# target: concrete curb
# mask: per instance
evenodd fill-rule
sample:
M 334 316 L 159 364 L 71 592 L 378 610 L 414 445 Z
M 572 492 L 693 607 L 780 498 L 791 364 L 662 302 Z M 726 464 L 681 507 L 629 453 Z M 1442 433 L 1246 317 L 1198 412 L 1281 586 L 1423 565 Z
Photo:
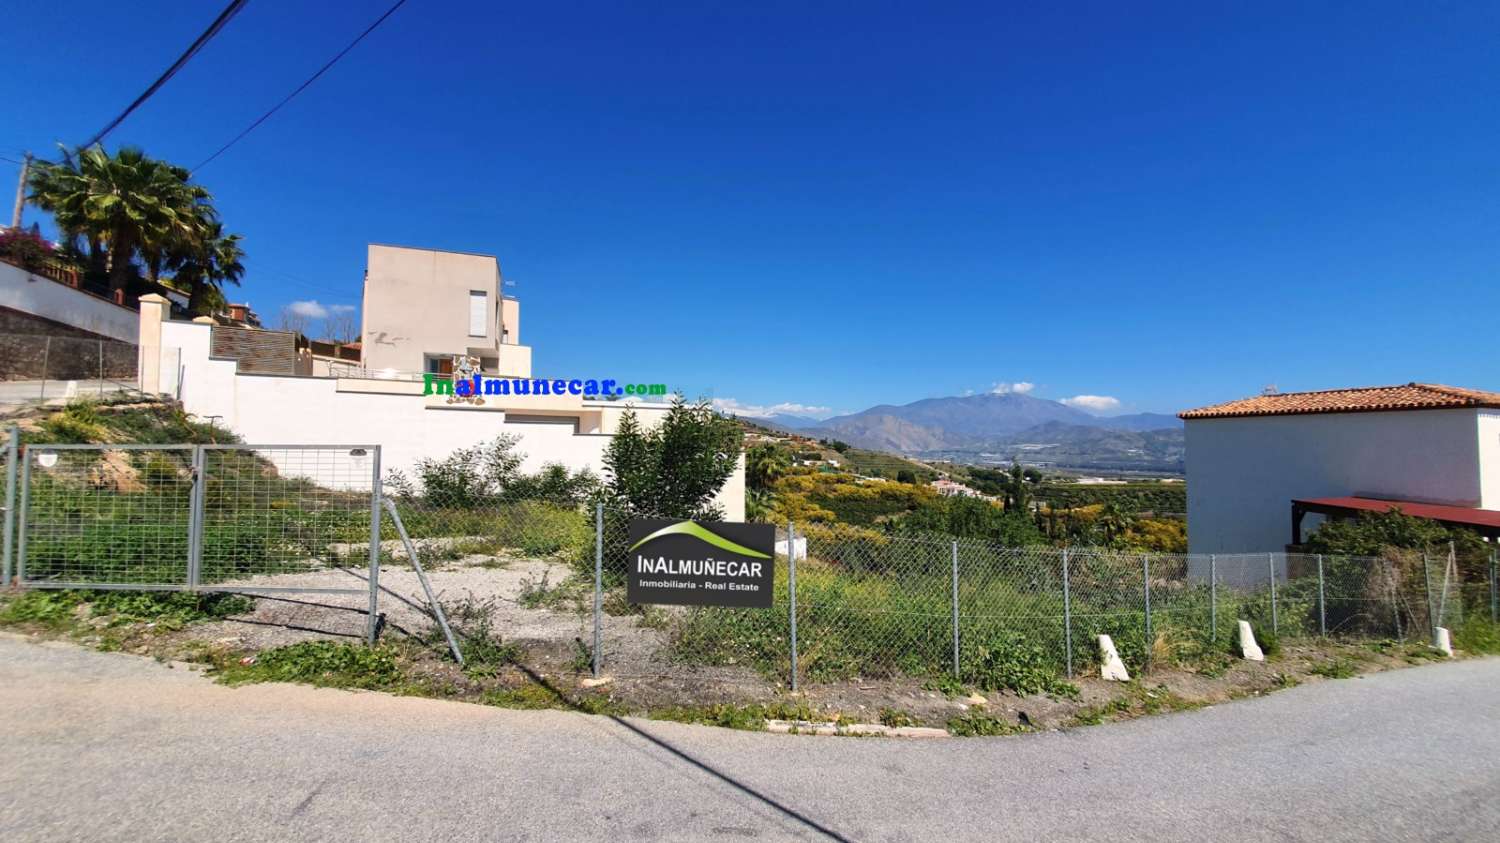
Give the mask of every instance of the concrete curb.
M 926 727 L 889 727 L 882 724 L 858 723 L 841 725 L 833 723 L 821 722 L 777 720 L 767 720 L 764 731 L 782 734 L 803 734 L 829 736 L 843 736 L 917 738 L 948 738 L 952 735 L 945 729 Z

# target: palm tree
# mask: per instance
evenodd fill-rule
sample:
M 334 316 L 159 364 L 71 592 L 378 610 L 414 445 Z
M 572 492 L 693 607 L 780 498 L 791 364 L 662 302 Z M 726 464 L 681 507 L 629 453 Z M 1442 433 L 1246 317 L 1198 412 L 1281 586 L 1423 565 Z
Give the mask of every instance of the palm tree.
M 790 454 L 784 449 L 772 444 L 764 444 L 751 448 L 747 453 L 746 478 L 750 488 L 763 489 L 767 488 L 791 467 Z
M 112 157 L 99 144 L 70 154 L 64 149 L 64 162 L 40 166 L 31 178 L 31 202 L 52 214 L 67 240 L 86 255 L 91 270 L 106 272 L 111 290 L 124 290 L 137 270 L 133 261 L 139 256 L 153 279 L 174 252 L 196 242 L 203 218 L 213 216 L 211 197 L 206 190 L 190 181 L 188 170 L 146 156 L 138 147 L 122 147 Z
M 175 255 L 173 280 L 189 294 L 189 312 L 194 315 L 208 315 L 223 309 L 226 303 L 223 291 L 225 283 L 238 285 L 245 272 L 240 234 L 225 234 L 222 224 L 215 219 L 205 218 L 196 231 L 193 241 Z

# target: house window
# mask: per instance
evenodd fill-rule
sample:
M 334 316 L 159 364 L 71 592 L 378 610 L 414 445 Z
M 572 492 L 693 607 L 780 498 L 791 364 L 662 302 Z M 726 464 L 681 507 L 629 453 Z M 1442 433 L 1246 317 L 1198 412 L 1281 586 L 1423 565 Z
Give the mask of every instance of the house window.
M 469 337 L 487 337 L 487 330 L 486 326 L 488 310 L 487 295 L 485 291 L 471 291 L 469 301 Z

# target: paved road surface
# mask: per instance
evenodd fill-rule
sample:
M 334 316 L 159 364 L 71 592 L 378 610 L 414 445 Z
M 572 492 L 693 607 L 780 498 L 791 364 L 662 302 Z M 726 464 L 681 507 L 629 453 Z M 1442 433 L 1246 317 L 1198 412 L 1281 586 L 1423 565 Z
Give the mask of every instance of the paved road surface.
M 229 689 L 145 659 L 0 638 L 0 840 L 26 840 L 821 840 L 1500 840 L 1500 660 L 1469 661 L 1311 685 L 1259 699 L 1123 724 L 1014 738 L 912 741 L 784 736 L 549 712 L 509 711 L 454 703 L 278 685 Z

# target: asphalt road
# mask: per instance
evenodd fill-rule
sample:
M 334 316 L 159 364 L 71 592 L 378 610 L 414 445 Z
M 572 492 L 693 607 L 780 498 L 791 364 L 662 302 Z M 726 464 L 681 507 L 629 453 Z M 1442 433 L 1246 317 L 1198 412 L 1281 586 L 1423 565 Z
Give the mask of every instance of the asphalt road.
M 990 739 L 890 740 L 771 735 L 552 712 L 509 711 L 455 703 L 279 685 L 224 689 L 191 672 L 138 658 L 0 637 L 0 840 L 782 840 L 1500 840 L 1500 660 L 1466 661 L 1317 684 L 1211 709 L 1057 733 Z

